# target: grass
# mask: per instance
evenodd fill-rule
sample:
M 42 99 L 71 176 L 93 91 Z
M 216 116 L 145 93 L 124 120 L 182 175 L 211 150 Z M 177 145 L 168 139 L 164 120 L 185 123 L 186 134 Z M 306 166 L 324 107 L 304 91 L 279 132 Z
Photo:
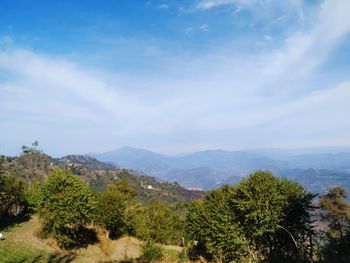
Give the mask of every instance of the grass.
M 10 241 L 4 240 L 6 241 L 1 241 L 0 246 L 0 261 L 4 263 L 37 262 L 48 262 L 48 259 L 49 255 L 43 251 L 31 248 L 31 247 L 20 245 L 16 242 Z
M 59 249 L 53 240 L 40 238 L 39 235 L 41 226 L 38 217 L 34 216 L 27 221 L 23 220 L 6 224 L 6 228 L 2 228 L 1 232 L 5 235 L 5 240 L 0 240 L 0 263 L 63 263 L 69 262 L 78 263 L 109 262 L 137 262 L 137 258 L 141 257 L 143 242 L 133 237 L 123 237 L 117 240 L 111 240 L 106 238 L 101 232 L 98 236 L 99 242 L 89 246 L 69 252 Z M 161 262 L 179 262 L 179 257 L 180 247 L 172 246 L 164 246 L 164 258 Z
M 52 249 L 48 249 L 44 246 L 37 242 L 35 234 L 39 226 L 37 218 L 30 220 L 30 217 L 12 217 L 2 221 L 1 224 L 1 231 L 4 235 L 5 239 L 0 241 L 0 263 L 8 263 L 51 262 L 59 262 L 55 260 L 60 256 Z M 42 249 L 39 247 L 43 247 Z

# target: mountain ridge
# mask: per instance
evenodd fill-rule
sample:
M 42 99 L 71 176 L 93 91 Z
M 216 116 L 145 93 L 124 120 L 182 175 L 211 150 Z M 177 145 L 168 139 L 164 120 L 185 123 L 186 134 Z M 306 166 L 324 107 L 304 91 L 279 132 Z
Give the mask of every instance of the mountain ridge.
M 341 177 L 344 178 L 343 172 L 350 172 L 350 152 L 339 152 L 323 153 L 319 151 L 311 153 L 309 149 L 306 154 L 304 149 L 300 155 L 295 149 L 291 153 L 287 154 L 287 150 L 280 150 L 281 152 L 286 151 L 280 158 L 272 158 L 269 150 L 265 155 L 263 150 L 253 152 L 249 151 L 229 151 L 220 149 L 199 151 L 181 156 L 169 156 L 138 148 L 128 147 L 121 148 L 101 154 L 95 153 L 91 156 L 101 161 L 108 161 L 119 167 L 138 170 L 162 180 L 173 181 L 177 181 L 183 186 L 189 188 L 200 188 L 205 190 L 209 190 L 226 183 L 236 182 L 243 177 L 256 170 L 269 170 L 275 174 L 281 176 L 288 175 L 292 176 L 291 171 L 297 171 L 309 176 L 309 169 L 328 171 L 333 176 L 335 172 L 342 173 Z M 308 182 L 310 184 L 309 180 L 303 180 Z

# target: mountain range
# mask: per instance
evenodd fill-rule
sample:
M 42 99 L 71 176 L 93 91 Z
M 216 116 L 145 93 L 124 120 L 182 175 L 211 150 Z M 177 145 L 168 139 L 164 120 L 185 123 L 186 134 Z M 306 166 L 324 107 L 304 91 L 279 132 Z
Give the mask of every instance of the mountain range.
M 178 157 L 169 156 L 156 153 L 147 150 L 129 147 L 124 147 L 116 150 L 102 153 L 91 153 L 89 155 L 101 161 L 113 164 L 121 168 L 125 168 L 140 171 L 164 181 L 175 181 L 187 188 L 210 190 L 226 183 L 233 184 L 237 182 L 250 173 L 256 170 L 269 170 L 276 175 L 290 178 L 299 181 L 312 190 L 318 192 L 325 192 L 330 186 L 341 184 L 350 186 L 348 182 L 350 178 L 350 152 L 338 152 L 334 149 L 326 149 L 317 151 L 313 153 L 306 150 L 302 151 L 273 150 L 230 151 L 220 150 L 210 150 L 202 151 Z M 322 152 L 327 150 L 330 152 Z

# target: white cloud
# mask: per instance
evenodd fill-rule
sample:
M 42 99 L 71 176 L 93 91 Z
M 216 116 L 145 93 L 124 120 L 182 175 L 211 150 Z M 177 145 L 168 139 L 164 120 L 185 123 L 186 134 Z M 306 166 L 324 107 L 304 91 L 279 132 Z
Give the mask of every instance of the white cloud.
M 329 1 L 322 2 L 317 19 L 311 28 L 302 28 L 291 33 L 279 47 L 273 50 L 264 50 L 253 54 L 241 53 L 228 43 L 214 48 L 205 54 L 195 55 L 184 52 L 173 55 L 159 51 L 156 47 L 148 51 L 153 55 L 161 57 L 161 66 L 152 76 L 117 72 L 112 73 L 117 76 L 108 80 L 97 71 L 85 68 L 75 61 L 43 55 L 31 51 L 15 48 L 0 52 L 0 72 L 9 77 L 0 81 L 0 116 L 4 120 L 0 124 L 1 140 L 9 140 L 15 134 L 18 140 L 28 135 L 48 141 L 64 136 L 71 147 L 61 151 L 70 152 L 101 151 L 127 144 L 157 150 L 161 149 L 169 152 L 181 149 L 192 150 L 209 147 L 218 148 L 234 148 L 293 145 L 302 142 L 306 146 L 332 142 L 345 144 L 350 140 L 348 131 L 350 127 L 346 114 L 350 111 L 350 79 L 336 80 L 331 85 L 314 80 L 323 77 L 318 70 L 350 31 L 350 21 L 347 10 L 350 10 L 350 1 Z M 205 31 L 209 26 L 204 24 L 200 29 Z M 269 35 L 265 35 L 265 40 L 272 42 Z M 12 135 L 4 132 L 11 129 Z
M 211 9 L 215 7 L 226 5 L 231 5 L 235 4 L 244 5 L 249 5 L 253 3 L 255 1 L 251 0 L 202 0 L 197 4 L 197 8 L 202 9 Z
M 308 32 L 299 31 L 294 33 L 286 39 L 284 47 L 272 55 L 272 63 L 269 63 L 264 69 L 264 73 L 267 77 L 276 76 L 280 76 L 284 78 L 287 76 L 287 80 L 291 81 L 302 77 L 306 77 L 326 60 L 330 52 L 342 41 L 342 37 L 350 31 L 350 19 L 346 10 L 350 10 L 350 2 L 345 0 L 339 0 L 337 1 L 326 1 L 321 5 L 318 18 L 314 23 L 314 27 Z
M 273 20 L 274 24 L 278 22 L 282 19 L 286 19 L 290 15 L 295 21 L 295 14 L 300 20 L 304 20 L 304 4 L 303 0 L 288 0 L 284 1 L 276 0 L 199 0 L 196 5 L 195 4 L 196 9 L 208 11 L 219 7 L 234 8 L 234 13 L 239 13 L 243 9 L 250 11 L 253 15 L 254 19 L 259 20 L 264 20 L 271 19 L 275 14 L 276 16 Z M 263 22 L 267 24 L 267 21 Z
M 208 30 L 208 25 L 204 24 L 199 27 L 199 29 L 203 32 L 207 32 Z
M 160 9 L 166 10 L 170 7 L 166 4 L 161 4 L 157 7 Z
M 185 33 L 188 34 L 194 29 L 192 27 L 188 27 L 185 29 Z

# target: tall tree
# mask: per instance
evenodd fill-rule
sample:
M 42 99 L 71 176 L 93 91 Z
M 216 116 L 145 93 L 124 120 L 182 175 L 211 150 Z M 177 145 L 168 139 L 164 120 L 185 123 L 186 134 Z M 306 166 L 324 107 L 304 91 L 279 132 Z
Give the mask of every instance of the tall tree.
M 230 208 L 230 201 L 233 189 L 228 186 L 224 186 L 220 189 L 209 192 L 204 200 L 195 201 L 189 204 L 186 221 L 186 231 L 192 239 L 196 241 L 195 253 L 199 254 L 204 252 L 211 259 L 216 259 L 220 261 L 231 262 L 231 261 L 248 259 L 250 257 L 248 243 L 236 221 L 235 217 Z
M 237 219 L 247 238 L 256 250 L 258 258 L 262 259 L 268 258 L 277 262 L 282 259 L 294 262 L 302 260 L 306 253 L 304 244 L 313 233 L 311 216 L 309 212 L 313 209 L 311 204 L 314 196 L 306 191 L 301 185 L 286 179 L 281 179 L 273 176 L 270 172 L 264 171 L 259 171 L 252 174 L 246 179 L 239 183 L 234 189 L 231 201 L 231 207 Z
M 187 219 L 188 231 L 193 239 L 197 240 L 209 255 L 214 256 L 226 262 L 235 261 L 298 262 L 307 260 L 311 257 L 309 248 L 306 244 L 313 232 L 311 216 L 309 212 L 312 208 L 311 203 L 314 196 L 310 194 L 299 184 L 275 177 L 270 172 L 259 171 L 252 174 L 233 187 L 225 186 L 219 190 L 215 190 L 209 193 L 204 201 L 194 204 L 190 207 Z
M 325 261 L 334 262 L 350 262 L 350 253 L 349 249 L 350 245 L 350 205 L 346 202 L 347 194 L 345 189 L 341 187 L 333 187 L 326 195 L 320 196 L 320 208 L 322 209 L 321 218 L 323 222 L 327 223 L 328 228 L 325 232 L 326 236 L 326 242 L 323 248 L 323 256 L 325 259 Z
M 25 205 L 25 200 L 24 195 L 25 183 L 20 179 L 10 174 L 11 175 L 5 176 L 0 176 L 0 212 L 3 216 L 12 215 L 17 215 L 24 211 Z
M 344 238 L 344 232 L 348 226 L 350 221 L 350 205 L 346 202 L 347 194 L 345 189 L 341 187 L 333 187 L 326 195 L 320 196 L 320 208 L 324 210 L 324 213 L 321 214 L 323 221 L 328 223 L 329 229 L 329 233 L 327 233 L 333 237 L 339 236 L 337 237 Z
M 95 202 L 89 187 L 78 177 L 73 174 L 68 170 L 58 169 L 50 174 L 47 178 L 42 187 L 41 198 L 39 205 L 39 214 L 43 219 L 44 229 L 55 238 L 61 246 L 66 247 L 78 246 L 80 243 L 85 241 L 84 230 L 86 225 L 91 222 L 92 213 L 95 208 Z
M 140 207 L 136 212 L 135 216 L 134 221 L 136 236 L 144 240 L 151 242 L 156 242 L 168 244 L 175 239 L 179 230 L 178 228 L 180 219 L 177 214 L 170 209 L 166 204 L 160 202 L 155 199 L 151 199 L 144 207 Z
M 101 226 L 105 228 L 107 232 L 107 237 L 117 237 L 123 234 L 131 232 L 131 228 L 129 218 L 129 211 L 136 202 L 135 198 L 137 195 L 135 190 L 129 186 L 127 180 L 118 180 L 115 184 L 107 186 L 107 190 L 101 193 L 97 193 L 97 201 L 98 203 L 95 215 L 96 223 Z

